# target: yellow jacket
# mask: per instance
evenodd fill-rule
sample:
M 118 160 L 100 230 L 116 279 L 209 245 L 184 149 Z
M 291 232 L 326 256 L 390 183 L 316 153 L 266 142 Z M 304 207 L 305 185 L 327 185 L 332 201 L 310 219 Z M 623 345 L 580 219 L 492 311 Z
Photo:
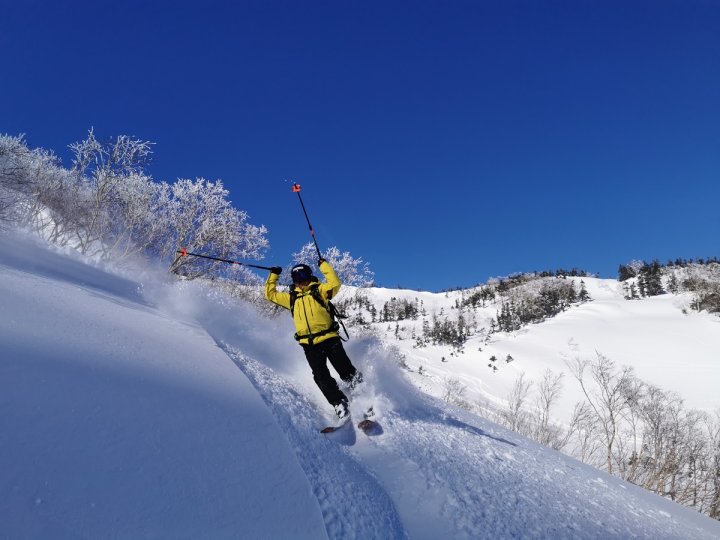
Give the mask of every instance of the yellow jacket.
M 297 296 L 293 310 L 293 317 L 297 333 L 297 339 L 302 346 L 310 343 L 309 337 L 313 336 L 312 344 L 318 344 L 339 334 L 335 331 L 326 332 L 333 326 L 333 320 L 327 308 L 317 302 L 311 293 L 311 286 L 317 286 L 321 297 L 327 301 L 334 297 L 340 289 L 341 283 L 334 270 L 328 262 L 324 261 L 320 265 L 320 270 L 324 276 L 326 281 L 319 284 L 313 283 L 305 290 L 293 284 Z M 287 309 L 290 309 L 290 293 L 277 291 L 276 286 L 279 278 L 278 274 L 270 273 L 265 284 L 265 295 L 268 300 Z M 322 334 L 315 337 L 316 334 Z

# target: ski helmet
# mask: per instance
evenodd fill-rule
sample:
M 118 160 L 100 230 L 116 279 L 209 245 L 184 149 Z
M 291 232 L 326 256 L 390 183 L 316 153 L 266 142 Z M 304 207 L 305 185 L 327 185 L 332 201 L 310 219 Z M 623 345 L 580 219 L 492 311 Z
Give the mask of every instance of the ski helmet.
M 312 270 L 308 265 L 304 264 L 298 264 L 291 269 L 291 275 L 293 282 L 297 284 L 305 282 L 310 280 L 312 276 Z

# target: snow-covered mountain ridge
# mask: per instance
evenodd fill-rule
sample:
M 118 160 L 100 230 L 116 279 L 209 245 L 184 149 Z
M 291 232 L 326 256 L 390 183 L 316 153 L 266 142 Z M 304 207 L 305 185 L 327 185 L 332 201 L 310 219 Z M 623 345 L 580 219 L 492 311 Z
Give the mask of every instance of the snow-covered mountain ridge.
M 567 371 L 566 360 L 578 357 L 592 357 L 597 350 L 620 365 L 633 366 L 642 379 L 680 394 L 690 407 L 710 412 L 720 408 L 720 393 L 716 392 L 720 379 L 720 316 L 690 309 L 694 296 L 690 293 L 668 294 L 634 300 L 626 300 L 627 284 L 612 279 L 569 277 L 564 281 L 574 282 L 578 291 L 582 282 L 590 297 L 590 301 L 570 306 L 559 314 L 541 323 L 529 324 L 514 332 L 489 332 L 501 308 L 501 302 L 490 302 L 474 308 L 463 304 L 478 288 L 435 293 L 396 289 L 374 288 L 355 290 L 348 287 L 340 301 L 352 322 L 363 321 L 354 327 L 368 327 L 384 341 L 397 347 L 414 373 L 422 368 L 425 378 L 415 377 L 425 389 L 438 396 L 442 394 L 442 382 L 448 377 L 457 377 L 467 385 L 467 398 L 502 402 L 521 372 L 535 379 L 548 368 L 558 372 Z M 464 317 L 464 327 L 473 326 L 472 331 L 461 347 L 444 344 L 418 343 L 419 338 L 434 319 L 447 319 L 455 325 L 459 317 Z M 419 306 L 414 318 L 380 321 L 384 307 L 399 302 Z M 570 410 L 579 392 L 566 387 L 565 408 Z M 377 322 L 373 322 L 368 306 L 372 306 Z M 509 354 L 513 360 L 509 363 L 505 361 Z M 497 361 L 488 366 L 494 356 Z
M 715 480 L 720 452 L 720 316 L 692 309 L 703 296 L 671 286 L 691 279 L 710 280 L 710 290 L 718 285 L 715 264 L 706 268 L 674 269 L 665 279 L 676 293 L 629 299 L 633 286 L 645 291 L 650 286 L 632 278 L 624 282 L 587 277 L 532 277 L 515 280 L 522 284 L 497 299 L 483 287 L 437 294 L 381 289 L 350 290 L 344 303 L 357 331 L 369 331 L 397 350 L 409 380 L 424 392 L 492 420 L 590 464 L 716 517 L 720 508 Z M 514 326 L 513 317 L 537 318 L 540 322 L 517 325 L 513 331 L 499 331 L 500 326 Z
M 0 472 L 0 538 L 661 538 L 711 539 L 720 536 L 719 523 L 537 444 L 477 416 L 417 391 L 394 356 L 377 338 L 354 336 L 346 348 L 366 375 L 367 384 L 354 399 L 354 413 L 367 402 L 375 404 L 385 432 L 371 439 L 351 428 L 329 439 L 316 433 L 330 414 L 292 337 L 289 317 L 267 319 L 250 304 L 229 299 L 194 282 L 174 283 L 151 272 L 119 275 L 83 261 L 71 253 L 59 253 L 25 237 L 0 236 L 0 294 L 4 307 L 0 316 L 0 460 L 7 465 Z

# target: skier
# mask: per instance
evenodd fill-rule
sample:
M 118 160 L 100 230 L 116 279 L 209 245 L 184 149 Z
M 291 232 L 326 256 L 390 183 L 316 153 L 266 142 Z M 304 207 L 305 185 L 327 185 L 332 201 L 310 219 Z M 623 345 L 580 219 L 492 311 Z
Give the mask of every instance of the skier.
M 326 280 L 322 284 L 312 273 L 311 268 L 305 264 L 298 264 L 291 269 L 292 285 L 290 293 L 277 291 L 276 286 L 282 270 L 279 266 L 271 268 L 265 287 L 265 295 L 268 300 L 291 311 L 296 329 L 295 338 L 303 348 L 307 360 L 312 371 L 315 382 L 327 400 L 334 408 L 337 416 L 343 422 L 349 419 L 348 399 L 330 373 L 327 364 L 327 359 L 351 390 L 362 381 L 362 374 L 353 365 L 344 349 L 338 332 L 339 326 L 332 316 L 328 302 L 338 293 L 341 283 L 332 266 L 324 259 L 320 258 L 318 265 Z

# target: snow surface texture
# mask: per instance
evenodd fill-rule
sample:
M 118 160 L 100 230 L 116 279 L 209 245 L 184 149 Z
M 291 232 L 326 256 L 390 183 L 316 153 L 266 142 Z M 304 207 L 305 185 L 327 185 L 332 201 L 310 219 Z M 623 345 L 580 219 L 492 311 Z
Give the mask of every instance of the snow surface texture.
M 719 523 L 536 444 L 480 418 L 449 406 L 416 390 L 377 339 L 361 338 L 347 343 L 348 352 L 367 378 L 354 397 L 351 409 L 356 420 L 371 403 L 384 430 L 371 438 L 350 426 L 326 437 L 317 431 L 332 418 L 293 339 L 290 318 L 262 319 L 252 308 L 205 292 L 196 284 L 171 284 L 147 272 L 140 284 L 18 236 L 0 236 L 0 341 L 0 538 L 495 538 L 668 538 L 707 539 L 720 537 Z

